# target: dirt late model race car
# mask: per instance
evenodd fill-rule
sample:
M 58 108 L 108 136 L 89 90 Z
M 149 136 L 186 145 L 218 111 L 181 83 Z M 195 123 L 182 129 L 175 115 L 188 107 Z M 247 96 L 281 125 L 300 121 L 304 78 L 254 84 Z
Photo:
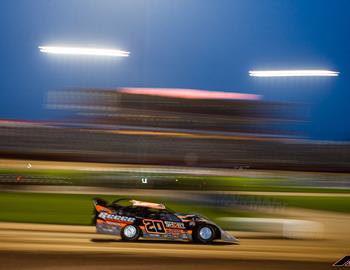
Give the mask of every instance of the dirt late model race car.
M 119 235 L 125 241 L 137 241 L 140 237 L 147 238 L 173 240 L 187 240 L 199 243 L 207 244 L 215 240 L 221 240 L 233 243 L 238 243 L 237 239 L 221 229 L 218 225 L 198 215 L 192 214 L 181 214 L 171 211 L 162 204 L 123 199 L 116 200 L 109 204 L 105 201 L 101 199 L 93 198 L 94 208 L 94 214 L 93 219 L 97 233 Z

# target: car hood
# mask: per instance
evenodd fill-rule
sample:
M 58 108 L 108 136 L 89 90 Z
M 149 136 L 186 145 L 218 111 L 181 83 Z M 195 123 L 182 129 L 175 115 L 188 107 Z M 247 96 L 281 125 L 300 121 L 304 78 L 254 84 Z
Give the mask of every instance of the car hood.
M 217 224 L 205 217 L 201 215 L 197 214 L 182 214 L 178 213 L 176 214 L 179 219 L 184 222 L 192 221 L 197 222 L 204 222 L 208 224 L 211 224 L 221 229 Z

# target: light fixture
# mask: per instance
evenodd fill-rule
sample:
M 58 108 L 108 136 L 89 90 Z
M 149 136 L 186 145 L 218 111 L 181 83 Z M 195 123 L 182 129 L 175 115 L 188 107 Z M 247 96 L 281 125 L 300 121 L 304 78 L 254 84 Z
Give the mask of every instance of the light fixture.
M 256 77 L 285 77 L 314 76 L 338 76 L 339 72 L 327 70 L 263 70 L 265 71 L 259 70 L 252 70 L 254 71 L 249 71 L 249 76 Z
M 128 57 L 130 53 L 130 52 L 113 49 L 104 49 L 92 48 L 70 47 L 48 46 L 40 46 L 38 47 L 40 51 L 41 52 L 45 53 L 58 54 L 79 55 L 105 56 L 120 57 Z

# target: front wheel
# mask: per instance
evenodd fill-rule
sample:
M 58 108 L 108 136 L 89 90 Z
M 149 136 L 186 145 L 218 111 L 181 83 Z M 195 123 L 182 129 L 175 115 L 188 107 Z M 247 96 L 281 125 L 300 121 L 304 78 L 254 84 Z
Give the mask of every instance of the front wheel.
M 140 236 L 141 233 L 139 228 L 137 226 L 131 225 L 126 225 L 121 231 L 121 236 L 122 240 L 127 241 L 137 241 Z
M 194 241 L 197 242 L 207 244 L 207 243 L 211 243 L 215 238 L 215 231 L 213 227 L 209 225 L 200 225 L 195 231 L 193 237 L 194 235 Z

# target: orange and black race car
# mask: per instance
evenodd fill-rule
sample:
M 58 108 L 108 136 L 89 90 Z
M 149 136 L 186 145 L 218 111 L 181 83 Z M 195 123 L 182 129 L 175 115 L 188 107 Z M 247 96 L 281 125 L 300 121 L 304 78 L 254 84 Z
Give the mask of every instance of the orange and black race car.
M 117 235 L 121 236 L 122 240 L 127 241 L 136 241 L 141 237 L 146 238 L 176 240 L 187 240 L 195 242 L 207 244 L 215 240 L 222 240 L 228 242 L 238 243 L 237 239 L 228 233 L 224 231 L 216 224 L 198 215 L 192 214 L 180 214 L 170 210 L 162 204 L 146 202 L 134 200 L 122 199 L 116 200 L 109 204 L 105 201 L 101 199 L 93 198 L 94 208 L 93 220 L 96 227 L 97 233 Z

